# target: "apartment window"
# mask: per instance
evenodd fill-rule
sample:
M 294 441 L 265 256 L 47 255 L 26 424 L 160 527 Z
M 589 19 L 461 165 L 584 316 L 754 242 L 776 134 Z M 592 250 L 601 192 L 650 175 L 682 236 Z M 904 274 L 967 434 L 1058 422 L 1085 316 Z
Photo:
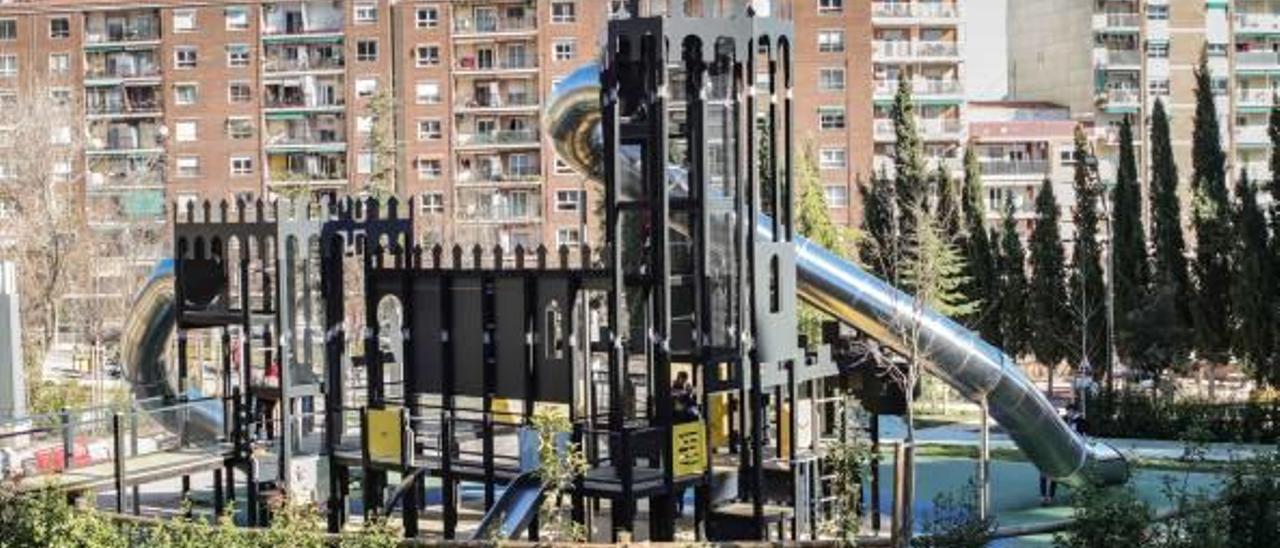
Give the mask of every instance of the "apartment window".
M 50 89 L 50 98 L 55 104 L 62 105 L 67 105 L 71 103 L 71 90 L 63 88 Z
M 848 188 L 842 185 L 824 186 L 824 196 L 828 207 L 837 207 L 842 208 L 849 206 L 849 197 Z
M 16 40 L 17 36 L 17 25 L 15 19 L 0 19 L 0 41 L 9 41 Z
M 417 121 L 417 130 L 418 140 L 437 140 L 442 139 L 442 122 L 438 119 L 428 119 Z
M 1068 146 L 1059 148 L 1059 157 L 1061 165 L 1071 165 L 1075 163 L 1076 159 L 1074 147 Z
M 819 114 L 820 128 L 823 130 L 835 130 L 844 129 L 846 123 L 844 107 L 829 107 L 820 107 L 818 112 Z
M 356 123 L 357 132 L 363 135 L 367 135 L 373 132 L 373 120 L 372 116 L 357 116 Z
M 581 231 L 577 228 L 558 228 L 556 234 L 556 243 L 557 247 L 564 246 L 571 247 L 581 245 Z
M 567 61 L 574 58 L 576 50 L 576 42 L 573 40 L 559 40 L 553 43 L 553 56 L 556 61 Z
M 199 158 L 194 156 L 181 156 L 176 159 L 177 175 L 180 177 L 197 177 L 200 173 L 200 167 Z
M 355 89 L 357 96 L 365 98 L 373 96 L 376 92 L 377 88 L 377 79 L 370 77 L 362 77 L 355 80 Z
M 0 106 L 12 108 L 16 107 L 18 101 L 16 92 L 9 90 L 0 90 Z
M 421 7 L 416 10 L 416 24 L 418 28 L 433 28 L 439 25 L 439 10 L 435 7 Z
M 1209 43 L 1205 45 L 1207 55 L 1213 57 L 1219 57 L 1226 56 L 1228 51 L 1227 43 Z
M 416 102 L 419 104 L 435 104 L 441 102 L 441 94 L 439 82 L 418 82 L 415 89 Z
M 845 89 L 845 70 L 841 68 L 825 68 L 820 70 L 820 89 L 824 91 L 836 91 Z
M 420 68 L 425 67 L 440 65 L 440 46 L 436 45 L 418 45 L 415 51 L 416 66 Z
M 841 52 L 845 51 L 845 35 L 843 30 L 821 30 L 818 35 L 818 39 L 819 51 L 824 53 Z
M 433 180 L 442 177 L 442 161 L 439 159 L 433 159 L 419 158 L 416 163 L 419 179 Z
M 1169 6 L 1166 4 L 1153 4 L 1155 3 L 1147 5 L 1147 16 L 1149 20 L 1169 20 Z
M 194 69 L 197 65 L 197 49 L 194 47 L 185 46 L 176 48 L 174 53 L 175 57 L 175 68 L 180 69 Z
M 49 55 L 49 71 L 51 75 L 60 75 L 68 73 L 70 69 L 70 55 L 66 53 L 55 53 Z
M 248 8 L 242 7 L 229 7 L 224 11 L 225 17 L 225 28 L 229 31 L 241 31 L 249 29 L 249 13 Z
M 817 0 L 818 10 L 819 14 L 832 14 L 841 12 L 843 9 L 844 0 Z
M 583 192 L 579 190 L 560 190 L 555 192 L 555 211 L 568 212 L 578 211 L 584 200 Z
M 57 180 L 62 181 L 67 181 L 71 179 L 72 169 L 71 161 L 63 159 L 55 160 L 50 174 Z
M 173 26 L 175 32 L 191 32 L 196 30 L 196 10 L 174 10 Z
M 843 148 L 824 148 L 820 150 L 820 167 L 823 169 L 841 169 L 847 167 L 847 150 Z
M 557 1 L 552 3 L 552 23 L 572 23 L 576 21 L 576 4 L 572 1 Z
M 1169 54 L 1170 46 L 1168 42 L 1149 42 L 1147 48 L 1148 57 L 1153 58 L 1168 58 Z
M 227 119 L 227 133 L 230 138 L 237 140 L 251 139 L 253 135 L 253 128 L 251 119 L 247 117 L 235 117 Z
M 357 61 L 366 62 L 371 62 L 377 60 L 378 53 L 377 40 L 359 40 L 357 43 Z
M 72 134 L 70 126 L 60 126 L 53 129 L 50 133 L 50 143 L 57 145 L 69 145 L 72 140 Z
M 194 142 L 197 138 L 197 121 L 187 120 L 185 121 L 177 121 L 175 124 L 175 140 L 179 142 Z
M 9 77 L 16 76 L 18 71 L 18 60 L 16 54 L 0 54 L 0 77 Z
M 50 38 L 59 39 L 70 38 L 70 20 L 64 17 L 50 18 Z
M 373 170 L 375 159 L 375 154 L 372 152 L 362 152 L 357 155 L 357 173 L 362 174 L 370 174 Z
M 236 68 L 241 67 L 248 67 L 250 63 L 250 49 L 248 45 L 240 44 L 226 46 L 227 63 L 228 67 Z
M 243 176 L 252 175 L 253 171 L 253 161 L 251 156 L 233 156 L 230 160 L 230 174 L 233 176 Z
M 237 104 L 247 103 L 252 101 L 252 89 L 251 84 L 244 82 L 233 82 L 228 85 L 228 99 L 230 103 Z
M 1168 79 L 1164 79 L 1160 80 L 1149 80 L 1149 92 L 1154 96 L 1168 96 L 1170 93 L 1170 83 Z
M 426 214 L 439 214 L 444 212 L 444 194 L 441 192 L 429 192 L 421 195 L 421 213 Z
M 176 105 L 191 105 L 197 102 L 198 96 L 197 84 L 176 84 L 174 88 Z
M 354 19 L 356 23 L 371 23 L 376 22 L 378 17 L 377 6 L 376 4 L 368 3 L 359 3 L 354 5 Z

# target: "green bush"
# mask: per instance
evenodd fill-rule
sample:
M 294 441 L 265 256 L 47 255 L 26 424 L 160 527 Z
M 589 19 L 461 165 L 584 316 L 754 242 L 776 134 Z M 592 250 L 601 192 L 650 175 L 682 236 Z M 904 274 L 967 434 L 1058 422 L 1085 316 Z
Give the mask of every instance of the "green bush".
M 1073 516 L 1074 522 L 1066 532 L 1054 535 L 1054 544 L 1060 548 L 1089 548 L 1112 547 L 1141 548 L 1154 539 L 1151 528 L 1154 516 L 1151 508 L 1135 494 L 1133 487 L 1127 484 L 1119 487 L 1105 488 L 1083 487 L 1076 492 L 1073 501 L 1074 511 Z
M 1090 399 L 1087 405 L 1089 434 L 1094 436 L 1177 440 L 1182 439 L 1185 433 L 1193 429 L 1204 430 L 1206 441 L 1258 443 L 1274 443 L 1280 440 L 1280 406 L 1273 402 L 1261 403 L 1256 402 L 1223 404 L 1191 399 L 1185 400 L 1157 399 L 1144 392 L 1120 391 L 1109 395 L 1104 393 Z
M 982 548 L 988 545 L 996 527 L 996 521 L 990 516 L 984 518 L 979 515 L 977 504 L 977 488 L 972 481 L 958 494 L 940 493 L 934 500 L 934 506 L 923 522 L 923 535 L 912 539 L 911 544 L 912 548 Z

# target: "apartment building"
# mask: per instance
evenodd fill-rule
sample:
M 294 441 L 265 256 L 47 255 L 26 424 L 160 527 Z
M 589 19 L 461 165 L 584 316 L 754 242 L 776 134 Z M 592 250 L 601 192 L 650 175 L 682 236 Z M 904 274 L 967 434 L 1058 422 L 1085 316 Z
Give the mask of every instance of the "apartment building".
M 915 99 L 919 130 L 932 168 L 940 163 L 953 171 L 959 170 L 966 129 L 964 77 L 964 32 L 962 0 L 870 1 L 872 33 L 871 59 L 873 74 L 874 121 L 873 125 L 875 168 L 890 170 L 895 134 L 890 116 L 893 99 L 901 80 L 909 81 Z
M 1084 2 L 1063 2 L 1052 0 L 1022 0 L 1009 3 L 1010 93 L 1015 98 L 1053 101 L 1068 106 L 1076 119 L 1094 124 L 1093 136 L 1103 180 L 1114 181 L 1118 149 L 1118 125 L 1125 116 L 1133 117 L 1142 171 L 1149 166 L 1149 120 L 1156 99 L 1162 100 L 1170 114 L 1172 143 L 1183 181 L 1191 177 L 1191 148 L 1195 101 L 1194 71 L 1202 51 L 1207 55 L 1225 142 L 1234 170 L 1244 165 L 1259 175 L 1267 173 L 1263 152 L 1266 148 L 1266 115 L 1280 66 L 1275 50 L 1280 44 L 1280 2 L 1211 0 L 1199 3 L 1164 0 L 1095 0 Z

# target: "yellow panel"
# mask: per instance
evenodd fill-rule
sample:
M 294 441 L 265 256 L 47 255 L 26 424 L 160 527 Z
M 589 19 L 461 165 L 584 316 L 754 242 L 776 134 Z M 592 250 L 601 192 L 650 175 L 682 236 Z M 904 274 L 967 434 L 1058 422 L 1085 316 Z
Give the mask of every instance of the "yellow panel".
M 707 442 L 705 426 L 700 422 L 690 422 L 673 426 L 672 437 L 674 460 L 673 473 L 674 477 L 680 477 L 703 474 L 707 467 L 706 440 Z
M 710 433 L 712 449 L 728 448 L 730 440 L 730 433 L 729 398 L 728 394 L 723 393 L 719 394 L 713 394 L 708 397 L 709 403 Z
M 401 411 L 399 407 L 390 407 L 382 410 L 372 409 L 367 410 L 366 415 L 368 449 L 370 460 L 383 463 L 397 464 L 401 463 L 402 455 L 402 439 L 403 429 L 401 423 Z

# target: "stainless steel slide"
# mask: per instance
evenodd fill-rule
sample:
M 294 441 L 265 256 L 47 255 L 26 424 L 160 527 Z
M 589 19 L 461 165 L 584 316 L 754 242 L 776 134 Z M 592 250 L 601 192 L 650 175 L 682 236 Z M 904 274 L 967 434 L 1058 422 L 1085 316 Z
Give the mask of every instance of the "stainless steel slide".
M 516 540 L 538 514 L 544 495 L 544 490 L 540 479 L 536 472 L 526 472 L 513 479 L 504 489 L 502 494 L 486 514 L 471 538 L 475 541 Z
M 809 241 L 797 237 L 797 276 L 799 296 L 806 302 L 859 329 L 883 343 L 901 351 L 911 347 L 905 337 L 914 331 L 929 370 L 972 401 L 986 397 L 992 414 L 1022 451 L 1046 475 L 1068 483 L 1116 484 L 1126 480 L 1129 466 L 1121 454 L 1107 445 L 1086 441 L 1059 418 L 1054 408 L 1010 358 L 966 328 L 935 311 L 915 307 L 913 298 Z M 544 121 L 561 157 L 587 176 L 599 180 L 603 163 L 599 66 L 592 64 L 578 69 L 554 88 Z M 757 233 L 770 234 L 770 219 L 761 218 L 757 224 Z M 624 159 L 623 169 L 638 169 L 639 159 Z M 921 329 L 905 329 L 919 318 Z M 685 179 L 677 174 L 667 178 L 676 182 Z

